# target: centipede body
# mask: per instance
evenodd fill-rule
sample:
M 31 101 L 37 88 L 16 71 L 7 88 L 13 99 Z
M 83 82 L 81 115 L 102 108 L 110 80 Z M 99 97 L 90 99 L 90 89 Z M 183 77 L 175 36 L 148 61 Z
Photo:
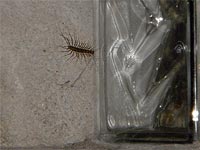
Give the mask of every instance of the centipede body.
M 62 51 L 62 52 L 66 52 L 70 57 L 70 58 L 85 59 L 85 61 L 87 57 L 90 57 L 94 55 L 94 48 L 87 42 L 80 41 L 76 36 L 72 37 L 71 33 L 70 35 L 70 32 L 68 36 L 66 36 L 62 33 L 60 34 L 63 39 L 64 39 L 66 44 L 68 45 L 66 46 L 61 46 L 61 47 L 66 50 Z

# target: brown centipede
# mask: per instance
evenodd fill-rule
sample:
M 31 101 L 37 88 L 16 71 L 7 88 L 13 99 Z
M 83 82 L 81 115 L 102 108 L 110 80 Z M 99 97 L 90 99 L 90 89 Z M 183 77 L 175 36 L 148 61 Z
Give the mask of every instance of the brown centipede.
M 81 59 L 85 59 L 85 61 L 87 57 L 90 57 L 94 55 L 94 48 L 87 42 L 80 41 L 76 36 L 72 37 L 72 36 L 69 32 L 69 36 L 65 36 L 62 32 L 60 35 L 64 40 L 66 42 L 67 46 L 59 46 L 64 49 L 66 50 L 62 51 L 63 52 L 67 52 L 67 56 L 68 55 L 71 57 L 68 59 L 75 59 L 73 58 Z

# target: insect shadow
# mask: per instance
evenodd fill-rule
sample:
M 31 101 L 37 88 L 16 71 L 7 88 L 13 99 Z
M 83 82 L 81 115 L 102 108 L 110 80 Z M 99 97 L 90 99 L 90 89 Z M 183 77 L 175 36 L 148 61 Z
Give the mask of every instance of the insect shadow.
M 73 87 L 77 81 L 81 78 L 82 75 L 85 71 L 89 65 L 91 61 L 94 56 L 95 48 L 88 43 L 90 42 L 81 41 L 75 34 L 73 35 L 70 33 L 66 33 L 60 32 L 60 35 L 64 41 L 66 45 L 64 45 L 58 46 L 64 50 L 60 51 L 66 53 L 65 56 L 69 56 L 70 57 L 66 60 L 69 61 L 71 58 L 72 62 L 75 58 L 76 61 L 80 61 L 84 60 L 86 63 L 86 67 L 80 72 L 76 78 L 71 84 L 70 86 Z M 63 86 L 65 83 L 61 85 Z

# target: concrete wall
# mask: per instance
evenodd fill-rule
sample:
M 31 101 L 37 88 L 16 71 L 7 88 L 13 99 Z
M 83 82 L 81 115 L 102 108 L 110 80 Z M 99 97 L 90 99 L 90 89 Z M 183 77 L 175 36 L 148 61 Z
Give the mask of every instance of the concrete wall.
M 81 41 L 86 41 L 93 42 L 93 13 L 94 9 L 92 0 L 77 1 L 61 0 L 0 0 L 0 10 L 1 18 L 0 22 L 1 44 L 0 56 L 1 56 L 0 70 L 1 108 L 1 120 L 0 124 L 1 136 L 1 146 L 9 146 L 13 147 L 20 146 L 25 147 L 42 145 L 47 146 L 63 146 L 68 143 L 80 142 L 92 136 L 94 120 L 93 110 L 94 98 L 94 61 L 88 65 L 83 61 L 78 61 L 74 59 L 67 61 L 68 58 L 59 46 L 66 45 L 59 32 L 70 32 L 78 35 Z M 72 88 L 71 85 L 80 73 L 87 65 L 87 69 Z
M 141 144 L 114 146 L 96 144 L 89 139 L 93 138 L 94 129 L 95 81 L 95 77 L 94 64 L 93 60 L 88 64 L 88 62 L 72 59 L 68 61 L 68 56 L 64 56 L 64 54 L 59 46 L 65 44 L 59 32 L 70 32 L 78 35 L 81 41 L 87 41 L 93 45 L 94 39 L 94 24 L 93 15 L 96 11 L 93 6 L 93 0 L 0 0 L 0 114 L 0 147 L 38 147 L 42 146 L 55 147 L 67 147 L 66 149 L 96 150 L 117 149 L 122 149 L 126 148 L 130 149 L 153 150 L 169 150 L 173 149 L 178 150 L 196 150 L 200 149 L 200 144 L 196 143 L 192 145 L 169 145 Z M 86 69 L 80 78 L 77 78 L 80 73 L 86 66 Z M 198 1 L 198 10 L 200 10 L 200 1 Z M 74 86 L 71 86 L 76 79 L 78 79 Z

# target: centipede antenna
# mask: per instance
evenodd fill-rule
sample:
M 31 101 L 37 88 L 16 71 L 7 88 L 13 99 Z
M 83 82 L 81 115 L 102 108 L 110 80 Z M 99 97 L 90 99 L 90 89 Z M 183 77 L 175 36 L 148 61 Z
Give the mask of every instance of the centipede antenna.
M 58 46 L 63 49 L 68 50 L 68 46 Z
M 60 51 L 58 52 L 67 53 L 67 54 L 71 51 L 66 50 L 62 50 L 64 51 Z
M 70 54 L 73 52 L 71 51 L 67 48 L 66 47 L 65 51 L 59 51 L 62 52 Z
M 63 35 L 65 34 L 61 33 L 60 36 L 63 37 L 63 38 L 68 45 L 70 45 L 70 42 L 68 38 Z

